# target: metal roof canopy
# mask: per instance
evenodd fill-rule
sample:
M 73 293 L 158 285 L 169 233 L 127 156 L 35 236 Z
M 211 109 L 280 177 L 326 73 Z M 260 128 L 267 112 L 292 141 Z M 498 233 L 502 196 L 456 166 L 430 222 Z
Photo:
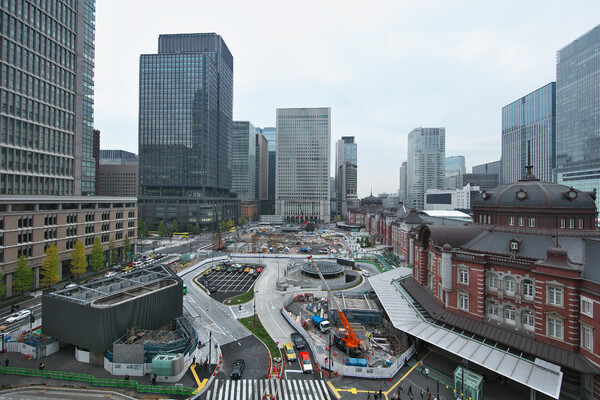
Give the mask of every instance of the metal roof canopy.
M 421 317 L 412 304 L 413 301 L 396 280 L 412 276 L 412 270 L 402 267 L 368 278 L 371 284 L 394 326 L 398 329 L 488 369 L 555 399 L 559 398 L 563 375 L 559 366 L 538 358 L 533 362 L 490 346 L 455 332 L 440 327 L 428 322 Z

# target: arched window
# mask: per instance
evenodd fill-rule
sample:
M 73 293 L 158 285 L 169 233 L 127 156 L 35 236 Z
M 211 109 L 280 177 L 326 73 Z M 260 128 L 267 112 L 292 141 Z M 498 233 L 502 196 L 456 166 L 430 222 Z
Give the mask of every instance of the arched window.
M 535 287 L 532 281 L 530 280 L 524 280 L 522 283 L 523 297 L 528 300 L 533 300 L 535 292 Z
M 490 272 L 487 276 L 487 286 L 488 290 L 493 291 L 497 291 L 498 287 L 498 277 L 496 273 Z

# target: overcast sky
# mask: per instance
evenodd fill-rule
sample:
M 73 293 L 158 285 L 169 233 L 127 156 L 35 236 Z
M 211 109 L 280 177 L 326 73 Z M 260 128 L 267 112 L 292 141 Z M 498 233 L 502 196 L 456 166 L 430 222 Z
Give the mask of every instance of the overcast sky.
M 468 173 L 472 166 L 500 159 L 501 108 L 556 79 L 556 52 L 600 23 L 600 1 L 415 1 L 270 1 L 98 0 L 96 17 L 95 128 L 101 130 L 101 148 L 138 152 L 138 79 L 140 54 L 158 53 L 158 34 L 214 32 L 222 36 L 234 57 L 234 120 L 248 120 L 258 127 L 275 126 L 275 109 L 286 107 L 332 107 L 332 145 L 343 136 L 355 136 L 358 147 L 358 196 L 398 191 L 399 166 L 407 157 L 407 135 L 414 127 L 446 127 L 446 156 L 464 155 Z

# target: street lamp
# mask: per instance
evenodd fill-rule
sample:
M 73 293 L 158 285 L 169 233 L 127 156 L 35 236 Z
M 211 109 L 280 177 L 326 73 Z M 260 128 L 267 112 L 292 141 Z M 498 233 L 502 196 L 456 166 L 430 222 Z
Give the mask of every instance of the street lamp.
M 253 315 L 254 323 L 254 328 L 256 328 L 256 296 L 258 293 L 259 292 L 255 290 L 254 292 L 253 305 L 253 309 L 254 317 Z

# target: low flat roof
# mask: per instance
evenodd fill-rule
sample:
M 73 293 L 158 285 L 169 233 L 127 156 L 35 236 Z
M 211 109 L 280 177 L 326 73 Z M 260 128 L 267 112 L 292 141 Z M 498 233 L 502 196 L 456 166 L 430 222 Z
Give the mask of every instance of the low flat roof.
M 474 339 L 467 335 L 438 326 L 424 319 L 415 306 L 416 303 L 400 284 L 399 280 L 409 278 L 412 274 L 412 270 L 408 268 L 397 268 L 370 278 L 370 282 L 393 325 L 398 329 L 471 362 L 484 367 L 499 374 L 549 396 L 555 399 L 559 398 L 563 374 L 559 366 L 540 359 L 532 361 L 493 347 Z

